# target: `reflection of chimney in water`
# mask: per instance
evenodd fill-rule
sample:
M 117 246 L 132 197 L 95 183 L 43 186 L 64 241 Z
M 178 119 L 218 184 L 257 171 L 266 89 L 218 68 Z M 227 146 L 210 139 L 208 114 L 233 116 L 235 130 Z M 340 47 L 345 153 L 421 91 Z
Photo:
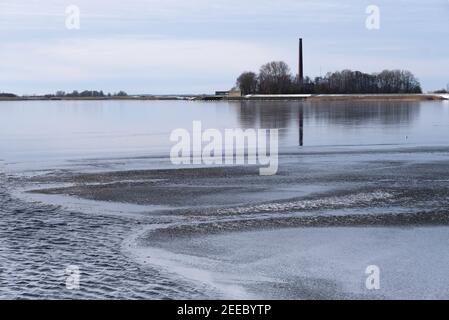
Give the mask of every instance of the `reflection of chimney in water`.
M 304 134 L 303 136 L 304 125 L 304 121 L 303 106 L 300 106 L 299 109 L 298 113 L 299 115 L 299 123 L 298 121 L 299 129 L 299 144 L 301 147 L 305 144 L 303 142 Z
M 300 88 L 302 91 L 303 80 L 304 80 L 303 59 L 303 47 L 302 38 L 300 38 L 299 41 L 299 62 L 298 79 Z M 304 140 L 303 142 L 304 136 L 304 121 L 303 106 L 301 106 L 300 105 L 298 114 L 299 118 L 298 127 L 299 125 L 299 145 L 302 147 L 304 144 Z

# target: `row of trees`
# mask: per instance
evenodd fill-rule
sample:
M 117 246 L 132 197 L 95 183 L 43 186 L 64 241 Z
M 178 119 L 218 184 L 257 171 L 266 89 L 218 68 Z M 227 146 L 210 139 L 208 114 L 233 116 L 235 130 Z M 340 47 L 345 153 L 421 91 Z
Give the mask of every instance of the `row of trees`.
M 13 98 L 17 97 L 17 95 L 10 93 L 6 93 L 0 92 L 0 98 Z
M 373 94 L 378 93 L 386 94 L 393 93 L 422 93 L 421 85 L 417 79 L 410 71 L 402 70 L 385 70 L 379 73 L 368 74 L 358 71 L 344 70 L 331 73 L 327 73 L 324 77 L 317 77 L 313 79 L 307 77 L 301 81 L 298 77 L 291 74 L 289 66 L 285 62 L 279 61 L 273 61 L 262 66 L 257 74 L 253 72 L 245 72 L 240 75 L 237 80 L 237 85 L 244 95 L 251 94 L 293 94 L 298 93 L 321 94 L 358 94 L 369 93 Z
M 67 93 L 63 91 L 58 91 L 53 95 L 45 95 L 48 97 L 120 97 L 127 96 L 127 92 L 121 91 L 112 94 L 110 93 L 105 94 L 103 91 L 87 90 L 86 90 L 79 92 L 75 90 L 70 93 Z

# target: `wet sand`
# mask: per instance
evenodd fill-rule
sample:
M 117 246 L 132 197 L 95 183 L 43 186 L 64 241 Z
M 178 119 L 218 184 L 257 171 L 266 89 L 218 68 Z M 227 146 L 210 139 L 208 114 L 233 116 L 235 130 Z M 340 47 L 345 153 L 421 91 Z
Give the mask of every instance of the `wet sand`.
M 419 224 L 446 224 L 445 215 L 437 218 L 446 209 L 445 205 L 449 198 L 449 148 L 443 147 L 417 148 L 387 149 L 332 152 L 288 153 L 281 155 L 280 171 L 274 176 L 259 176 L 257 167 L 178 168 L 174 166 L 170 169 L 117 171 L 86 174 L 79 174 L 71 171 L 50 173 L 32 178 L 30 182 L 35 185 L 52 184 L 51 188 L 42 187 L 28 192 L 51 195 L 68 195 L 90 200 L 141 205 L 157 205 L 169 207 L 168 211 L 161 208 L 159 214 L 174 214 L 184 216 L 215 216 L 256 215 L 266 213 L 289 213 L 294 212 L 313 213 L 320 210 L 360 209 L 360 224 L 376 223 L 370 212 L 375 208 L 381 210 L 376 215 L 389 214 L 390 208 L 410 209 L 414 218 L 409 221 L 401 220 L 401 212 L 394 218 L 384 221 L 385 224 L 412 224 L 414 219 Z M 427 220 L 421 216 L 429 212 Z
M 84 174 L 69 171 L 53 173 L 33 178 L 30 182 L 41 189 L 29 191 L 30 196 L 41 194 L 49 197 L 61 195 L 106 203 L 143 205 L 141 215 L 153 219 L 151 223 L 143 223 L 140 233 L 133 233 L 127 241 L 130 256 L 143 265 L 152 265 L 177 274 L 195 283 L 213 287 L 229 298 L 283 298 L 288 299 L 377 298 L 449 298 L 440 285 L 442 280 L 449 285 L 449 276 L 437 281 L 433 278 L 426 293 L 419 293 L 430 269 L 422 267 L 422 259 L 429 247 L 433 248 L 427 259 L 434 259 L 438 266 L 439 257 L 445 256 L 445 243 L 433 238 L 434 234 L 445 241 L 449 229 L 449 147 L 416 148 L 382 148 L 366 150 L 339 150 L 323 152 L 285 152 L 280 159 L 280 173 L 271 177 L 260 177 L 256 167 L 197 168 L 119 171 Z M 363 290 L 364 276 L 362 266 L 368 262 L 381 264 L 388 276 L 385 291 L 372 293 Z M 397 260 L 408 261 L 415 281 L 404 289 L 398 289 L 407 279 L 396 280 L 406 267 Z M 347 265 L 339 267 L 329 253 L 335 253 Z M 401 246 L 397 253 L 400 258 L 392 258 L 391 246 Z M 311 238 L 318 240 L 326 249 L 320 250 L 320 245 L 307 245 Z M 238 274 L 226 272 L 225 265 L 235 265 Z M 416 243 L 427 243 L 419 250 L 414 250 Z M 145 210 L 145 206 L 163 206 L 159 209 Z M 347 251 L 355 255 L 346 261 Z M 244 256 L 253 257 L 250 262 L 245 262 Z M 374 245 L 372 253 L 368 250 L 370 243 Z M 438 286 L 432 294 L 431 285 Z M 304 263 L 309 263 L 309 269 L 304 269 Z M 318 271 L 310 271 L 316 264 Z M 259 267 L 252 269 L 254 262 Z M 335 273 L 328 274 L 335 267 Z

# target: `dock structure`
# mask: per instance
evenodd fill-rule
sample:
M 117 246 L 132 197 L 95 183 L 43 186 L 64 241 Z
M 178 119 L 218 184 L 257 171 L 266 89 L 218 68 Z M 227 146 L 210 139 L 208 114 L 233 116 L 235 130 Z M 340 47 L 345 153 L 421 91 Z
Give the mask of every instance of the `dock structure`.
M 242 97 L 243 99 L 250 100 L 303 100 L 309 98 L 313 96 L 312 94 L 254 94 L 252 95 L 247 95 Z

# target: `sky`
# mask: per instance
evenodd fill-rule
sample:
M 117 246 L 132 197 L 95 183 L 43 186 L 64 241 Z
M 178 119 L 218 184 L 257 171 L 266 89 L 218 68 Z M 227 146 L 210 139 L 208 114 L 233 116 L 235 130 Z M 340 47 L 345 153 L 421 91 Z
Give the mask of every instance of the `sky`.
M 418 77 L 425 91 L 444 88 L 449 82 L 449 0 L 344 0 L 340 1 L 320 0 L 119 0 L 26 0 L 0 0 L 0 92 L 13 92 L 19 94 L 37 94 L 89 89 L 113 92 L 124 90 L 131 94 L 184 94 L 210 93 L 231 88 L 241 71 L 257 71 L 265 62 L 283 60 L 289 64 L 293 72 L 297 73 L 298 37 L 304 38 L 304 60 L 305 74 L 312 77 L 323 75 L 329 71 L 349 69 L 378 73 L 384 69 L 408 69 Z M 71 4 L 80 9 L 79 29 L 67 28 L 66 19 L 73 17 L 65 11 Z M 379 7 L 379 29 L 368 29 L 365 22 L 372 14 L 366 10 L 371 4 Z

